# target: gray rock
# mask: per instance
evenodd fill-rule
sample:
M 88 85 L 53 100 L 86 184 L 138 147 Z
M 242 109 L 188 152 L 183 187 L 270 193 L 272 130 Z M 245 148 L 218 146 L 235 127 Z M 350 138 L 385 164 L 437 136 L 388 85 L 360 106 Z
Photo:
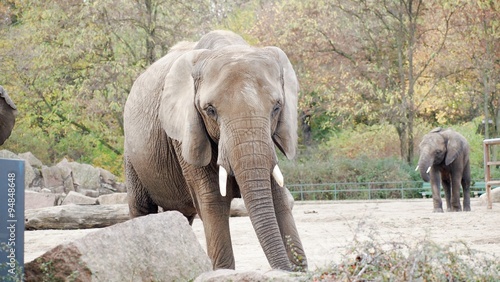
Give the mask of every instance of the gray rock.
M 71 174 L 71 171 L 68 171 L 67 168 L 55 165 L 50 167 L 44 166 L 41 171 L 42 176 L 43 180 L 43 187 L 50 189 L 53 193 L 63 193 L 61 192 L 68 193 L 74 190 L 73 185 Z
M 495 187 L 491 189 L 491 193 L 492 203 L 500 203 L 500 187 Z M 485 193 L 481 195 L 479 199 L 480 199 L 479 204 L 482 205 L 487 205 L 487 194 Z
M 39 169 L 41 169 L 43 165 L 43 163 L 30 152 L 27 152 L 17 155 L 21 158 L 27 161 L 31 164 L 32 167 Z
M 248 213 L 244 203 L 243 199 L 239 198 L 234 198 L 231 202 L 230 212 L 230 216 L 233 217 L 239 217 L 248 216 Z
M 305 274 L 299 273 L 292 273 L 278 270 L 264 271 L 240 271 L 225 269 L 221 269 L 214 271 L 206 272 L 197 277 L 194 281 L 197 282 L 208 282 L 231 281 L 240 281 L 265 282 L 269 281 L 278 282 L 293 282 L 310 281 Z
M 79 193 L 89 197 L 98 198 L 100 194 L 100 192 L 98 191 L 86 189 L 78 189 L 78 191 Z
M 110 172 L 104 169 L 100 168 L 99 167 L 100 172 L 100 176 L 101 184 L 104 189 L 107 189 L 113 192 L 126 192 L 125 184 L 117 182 L 117 179 L 115 175 L 114 175 Z
M 78 185 L 79 189 L 99 190 L 101 186 L 100 181 L 100 170 L 90 165 L 86 164 L 82 164 L 75 162 L 67 162 L 68 165 L 72 172 L 74 182 Z M 65 161 L 63 160 L 60 164 L 61 164 Z
M 31 183 L 30 186 L 30 188 L 39 188 L 43 187 L 43 179 L 41 170 L 41 166 L 40 168 L 33 168 L 34 174 L 35 172 L 35 177 Z
M 292 194 L 291 193 L 288 188 L 284 187 L 285 191 L 286 190 L 288 202 L 290 207 L 290 210 L 293 210 L 294 203 L 294 199 Z
M 231 202 L 230 212 L 230 216 L 233 217 L 239 217 L 248 216 L 248 213 L 245 206 L 243 199 L 239 198 L 234 198 Z M 294 201 L 293 197 L 290 192 L 287 188 L 282 188 L 285 189 L 287 193 L 287 197 L 290 208 L 291 209 L 293 209 Z
M 50 193 L 40 193 L 32 191 L 25 191 L 25 210 L 42 208 L 55 206 L 57 204 L 56 199 L 56 194 Z
M 67 195 L 63 200 L 61 204 L 62 205 L 76 204 L 83 205 L 93 205 L 97 204 L 96 200 L 98 199 L 86 196 L 74 191 L 70 191 Z
M 25 161 L 25 188 L 29 188 L 31 184 L 35 178 L 35 173 L 33 169 L 33 168 L 29 162 Z M 18 159 L 23 159 L 11 151 L 5 150 L 0 150 L 0 158 L 11 159 Z
M 115 193 L 111 194 L 108 194 L 99 196 L 97 200 L 98 204 L 103 205 L 122 204 L 128 204 L 128 202 L 127 193 Z
M 60 245 L 25 265 L 25 271 L 26 281 L 43 281 L 47 277 L 51 277 L 56 281 L 189 281 L 212 268 L 210 260 L 203 250 L 185 217 L 177 212 L 158 213 L 138 218 L 93 232 L 80 239 L 67 244 Z

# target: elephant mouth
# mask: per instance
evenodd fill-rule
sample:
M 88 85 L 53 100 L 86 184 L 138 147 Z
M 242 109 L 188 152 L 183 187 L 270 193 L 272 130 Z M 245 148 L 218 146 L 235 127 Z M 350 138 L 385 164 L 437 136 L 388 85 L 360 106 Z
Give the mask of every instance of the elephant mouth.
M 227 194 L 227 183 L 228 173 L 226 169 L 221 165 L 219 167 L 219 185 L 220 193 L 224 198 Z M 276 164 L 273 169 L 272 173 L 271 174 L 279 186 L 282 187 L 284 186 L 284 178 L 282 173 L 277 164 Z

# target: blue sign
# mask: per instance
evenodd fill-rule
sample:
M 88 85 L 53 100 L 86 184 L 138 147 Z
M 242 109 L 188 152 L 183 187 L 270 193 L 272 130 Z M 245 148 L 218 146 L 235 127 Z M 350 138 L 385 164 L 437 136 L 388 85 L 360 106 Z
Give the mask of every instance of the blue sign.
M 24 160 L 4 159 L 0 159 L 0 281 L 23 281 L 24 255 L 24 210 L 25 206 L 24 199 L 24 191 L 25 167 Z

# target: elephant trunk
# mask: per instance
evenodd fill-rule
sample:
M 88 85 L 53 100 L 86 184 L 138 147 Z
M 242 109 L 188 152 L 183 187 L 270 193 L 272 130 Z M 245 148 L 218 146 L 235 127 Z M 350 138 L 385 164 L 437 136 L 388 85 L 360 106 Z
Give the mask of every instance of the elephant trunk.
M 288 271 L 293 271 L 292 266 L 288 258 L 287 253 L 279 228 L 274 208 L 269 173 L 267 179 L 261 179 L 257 181 L 244 181 L 241 186 L 242 195 L 251 221 L 264 252 L 270 264 L 273 269 L 280 269 Z
M 292 265 L 287 255 L 287 252 L 280 232 L 273 201 L 272 181 L 273 177 L 279 185 L 275 185 L 276 189 L 284 189 L 278 186 L 283 184 L 283 177 L 278 169 L 276 169 L 277 159 L 272 140 L 269 134 L 269 126 L 264 124 L 256 128 L 254 123 L 252 130 L 238 130 L 238 126 L 229 131 L 234 134 L 227 139 L 226 148 L 219 148 L 219 152 L 223 152 L 219 156 L 218 164 L 225 167 L 233 173 L 237 182 L 251 221 L 257 236 L 265 254 L 272 268 L 293 271 Z M 221 132 L 221 138 L 225 134 Z M 223 172 L 220 178 L 223 178 Z
M 430 177 L 429 173 L 432 166 L 432 161 L 428 159 L 421 155 L 421 156 L 418 163 L 418 167 L 420 174 L 420 175 L 423 180 L 423 181 L 428 182 L 430 181 Z

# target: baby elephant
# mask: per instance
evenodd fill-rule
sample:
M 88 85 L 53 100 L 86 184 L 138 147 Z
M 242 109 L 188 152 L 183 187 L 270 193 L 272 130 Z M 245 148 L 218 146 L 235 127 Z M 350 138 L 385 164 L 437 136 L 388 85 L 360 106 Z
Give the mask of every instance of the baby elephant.
M 8 95 L 4 88 L 0 85 L 0 145 L 2 145 L 9 137 L 11 133 L 15 123 L 15 118 L 17 114 L 17 109 L 15 105 Z
M 417 168 L 423 180 L 431 183 L 434 208 L 434 212 L 443 212 L 442 203 L 440 192 L 440 180 L 445 193 L 448 211 L 463 211 L 460 203 L 460 185 L 463 189 L 463 210 L 470 211 L 470 182 L 469 145 L 466 139 L 460 134 L 451 129 L 443 129 L 439 127 L 424 136 L 419 146 L 420 150 L 420 156 Z

